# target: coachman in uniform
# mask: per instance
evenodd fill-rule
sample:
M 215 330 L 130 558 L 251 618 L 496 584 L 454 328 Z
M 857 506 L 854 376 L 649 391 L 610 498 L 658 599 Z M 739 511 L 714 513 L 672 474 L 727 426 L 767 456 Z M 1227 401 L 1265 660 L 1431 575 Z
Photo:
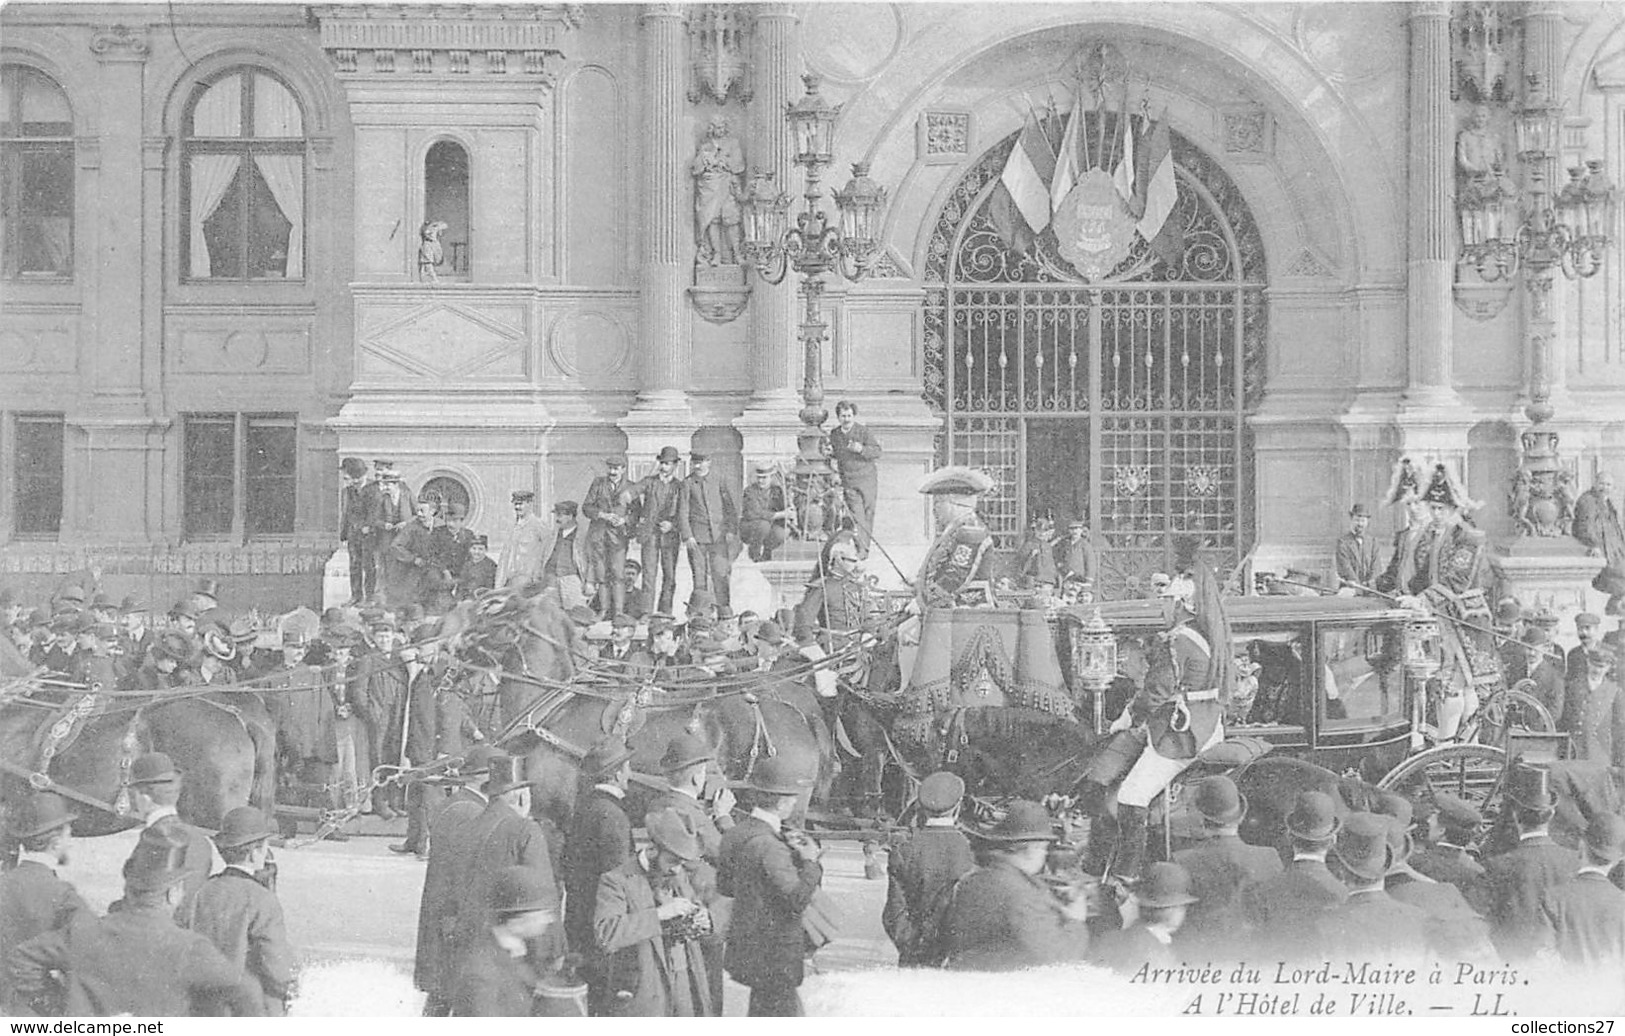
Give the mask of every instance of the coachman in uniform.
M 890 855 L 887 863 L 888 892 L 882 915 L 882 924 L 897 949 L 901 967 L 941 966 L 947 951 L 941 940 L 940 923 L 955 883 L 977 866 L 968 838 L 958 828 L 958 815 L 965 792 L 964 781 L 955 774 L 941 770 L 921 781 L 916 800 L 924 819 Z
M 1437 614 L 1446 619 L 1441 633 L 1463 679 L 1458 683 L 1446 680 L 1436 715 L 1440 738 L 1453 738 L 1462 719 L 1475 713 L 1478 706 L 1477 684 L 1495 681 L 1499 676 L 1499 660 L 1491 636 L 1457 624 L 1463 621 L 1486 627 L 1491 617 L 1484 593 L 1491 575 L 1484 533 L 1466 521 L 1466 514 L 1477 507 L 1445 465 L 1436 463 L 1431 480 L 1421 496 L 1428 506 L 1433 520 L 1415 548 L 1414 573 L 1405 592 L 1425 598 Z

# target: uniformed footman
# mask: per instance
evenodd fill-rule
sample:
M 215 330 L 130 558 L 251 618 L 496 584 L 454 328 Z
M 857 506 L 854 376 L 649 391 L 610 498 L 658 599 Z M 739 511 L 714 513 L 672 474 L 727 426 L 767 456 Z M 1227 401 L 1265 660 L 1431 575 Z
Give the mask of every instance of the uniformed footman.
M 940 966 L 947 956 L 940 925 L 954 884 L 977 865 L 968 839 L 958 827 L 959 812 L 966 788 L 960 776 L 942 770 L 922 780 L 915 800 L 922 816 L 921 824 L 890 852 L 887 864 L 888 892 L 882 915 L 882 924 L 897 949 L 901 967 Z

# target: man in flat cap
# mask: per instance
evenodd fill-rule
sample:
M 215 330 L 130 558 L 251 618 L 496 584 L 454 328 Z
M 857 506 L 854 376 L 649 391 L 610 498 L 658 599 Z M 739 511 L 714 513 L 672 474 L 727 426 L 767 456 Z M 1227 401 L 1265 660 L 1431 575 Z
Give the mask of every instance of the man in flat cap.
M 738 510 L 731 492 L 712 471 L 709 455 L 695 450 L 691 455 L 691 470 L 678 497 L 678 531 L 687 549 L 695 589 L 711 589 L 719 604 L 729 604 L 732 563 L 738 537 Z
M 598 612 L 607 618 L 625 611 L 625 590 L 623 572 L 634 527 L 633 503 L 635 488 L 626 477 L 627 462 L 624 456 L 616 455 L 605 458 L 605 474 L 593 478 L 580 508 L 589 522 L 587 537 L 590 569 L 588 581 L 598 586 Z
M 514 521 L 507 534 L 497 567 L 496 580 L 499 586 L 523 586 L 541 579 L 552 538 L 550 524 L 534 512 L 535 492 L 528 489 L 518 489 L 510 493 L 514 516 Z
M 350 575 L 351 601 L 360 602 L 376 591 L 376 575 L 375 562 L 371 555 L 371 539 L 367 532 L 367 486 L 368 466 L 361 458 L 347 457 L 342 459 L 340 467 L 342 481 L 339 538 L 346 546 L 350 559 Z
M 638 518 L 636 530 L 641 552 L 641 608 L 644 613 L 672 614 L 673 609 L 678 548 L 682 539 L 678 524 L 680 501 L 686 484 L 676 476 L 680 455 L 675 446 L 663 446 L 656 457 L 656 469 L 637 484 L 635 496 Z
M 1482 813 L 1465 800 L 1447 792 L 1435 792 L 1434 797 L 1437 812 L 1432 819 L 1440 831 L 1428 847 L 1410 862 L 1414 870 L 1436 881 L 1448 883 L 1467 895 L 1482 879 L 1485 869 L 1470 852 L 1485 824 Z
M 788 540 L 790 523 L 796 514 L 787 502 L 783 486 L 774 484 L 775 465 L 761 460 L 753 465 L 753 481 L 743 489 L 740 520 L 740 537 L 748 548 L 750 559 L 756 562 L 771 560 L 774 552 Z
M 488 554 L 489 542 L 488 537 L 482 534 L 475 534 L 470 539 L 467 558 L 462 568 L 455 573 L 455 596 L 459 599 L 469 599 L 484 591 L 492 590 L 496 586 L 498 565 Z
M 968 840 L 956 825 L 966 786 L 956 774 L 941 770 L 921 781 L 916 797 L 921 824 L 888 854 L 888 892 L 882 915 L 882 924 L 897 949 L 900 967 L 941 966 L 947 951 L 941 940 L 940 923 L 954 884 L 977 865 Z
M 50 791 L 36 791 L 12 805 L 5 820 L 5 836 L 19 850 L 15 867 L 0 873 L 0 965 L 10 960 L 13 949 L 37 936 L 69 927 L 80 918 L 94 916 L 72 885 L 57 873 L 68 862 L 72 823 L 78 818 L 64 798 Z M 16 1002 L 8 967 L 0 966 L 0 1014 L 15 1016 L 24 1012 L 25 1004 Z
M 1370 512 L 1365 503 L 1355 503 L 1348 513 L 1349 528 L 1336 541 L 1334 552 L 1335 569 L 1339 590 L 1351 583 L 1362 587 L 1373 588 L 1380 573 L 1380 546 L 1376 538 L 1369 534 Z
M 1575 687 L 1568 705 L 1576 756 L 1581 759 L 1597 761 L 1604 765 L 1625 766 L 1625 730 L 1617 730 L 1616 717 L 1625 719 L 1625 711 L 1621 707 L 1621 688 L 1617 654 L 1605 643 L 1587 652 L 1587 671 L 1584 683 Z
M 590 561 L 585 538 L 580 533 L 578 504 L 570 499 L 555 503 L 552 509 L 554 525 L 542 576 L 545 591 L 562 607 L 569 610 L 586 604 L 585 585 L 590 569 Z

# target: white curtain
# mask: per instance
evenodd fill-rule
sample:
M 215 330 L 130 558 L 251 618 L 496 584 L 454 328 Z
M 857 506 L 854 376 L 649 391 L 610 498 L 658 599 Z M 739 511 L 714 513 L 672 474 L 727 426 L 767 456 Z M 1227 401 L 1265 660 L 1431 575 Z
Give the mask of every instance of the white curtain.
M 199 137 L 237 137 L 241 135 L 241 84 L 239 75 L 232 75 L 211 86 L 198 101 L 193 110 L 193 135 Z
M 285 155 L 255 155 L 255 163 L 283 214 L 291 225 L 287 248 L 288 253 L 284 276 L 294 278 L 303 277 L 303 224 L 302 155 L 289 154 Z
M 192 159 L 191 174 L 190 275 L 196 278 L 211 277 L 211 263 L 204 228 L 205 221 L 216 211 L 237 173 L 241 161 L 237 155 L 193 155 Z
M 255 78 L 254 111 L 254 137 L 259 138 L 297 138 L 303 136 L 301 112 L 293 96 L 277 81 L 267 76 L 261 75 Z
M 39 219 L 39 232 L 49 270 L 55 273 L 65 275 L 71 271 L 72 259 L 72 222 L 70 217 L 62 216 L 46 216 Z

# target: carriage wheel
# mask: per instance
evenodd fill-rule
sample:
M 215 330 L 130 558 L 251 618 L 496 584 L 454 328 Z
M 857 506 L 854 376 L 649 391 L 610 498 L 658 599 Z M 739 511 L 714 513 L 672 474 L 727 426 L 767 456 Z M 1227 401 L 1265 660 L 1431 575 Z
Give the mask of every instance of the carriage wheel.
M 1488 801 L 1506 764 L 1506 752 L 1501 748 L 1483 744 L 1452 744 L 1432 748 L 1412 756 L 1397 765 L 1378 782 L 1378 788 L 1394 791 L 1413 799 L 1425 797 L 1428 792 L 1447 792 L 1463 799 L 1482 811 L 1487 811 Z
M 1525 686 L 1533 686 L 1533 681 L 1521 680 L 1512 688 L 1495 691 L 1481 704 L 1477 721 L 1477 741 L 1498 746 L 1503 743 L 1509 730 L 1525 730 L 1537 733 L 1556 733 L 1556 722 L 1544 704 L 1525 690 Z

